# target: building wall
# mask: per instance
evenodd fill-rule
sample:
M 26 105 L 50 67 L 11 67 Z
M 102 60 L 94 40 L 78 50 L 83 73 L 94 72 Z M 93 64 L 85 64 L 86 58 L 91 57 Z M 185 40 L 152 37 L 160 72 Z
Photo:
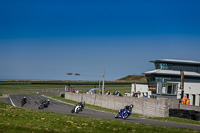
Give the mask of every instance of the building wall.
M 184 85 L 184 92 L 190 94 L 200 94 L 200 83 L 189 83 L 185 82 Z
M 184 85 L 184 93 L 185 95 L 189 95 L 190 103 L 190 105 L 200 106 L 200 83 L 191 83 L 185 82 Z M 143 97 L 142 93 L 143 94 L 144 92 L 144 94 L 148 93 L 148 97 L 150 97 L 151 93 L 152 92 L 148 90 L 148 85 L 146 84 L 136 84 L 136 92 L 139 91 L 141 92 L 141 95 L 139 96 Z M 178 83 L 177 98 L 177 99 L 181 99 L 181 95 L 180 82 L 170 82 L 173 83 Z M 134 82 L 131 86 L 131 92 L 135 91 L 134 90 Z M 195 102 L 193 105 L 193 101 L 195 98 Z
M 184 94 L 188 94 L 190 99 L 190 105 L 200 106 L 200 83 L 184 83 Z M 195 99 L 195 103 L 193 105 L 193 103 Z

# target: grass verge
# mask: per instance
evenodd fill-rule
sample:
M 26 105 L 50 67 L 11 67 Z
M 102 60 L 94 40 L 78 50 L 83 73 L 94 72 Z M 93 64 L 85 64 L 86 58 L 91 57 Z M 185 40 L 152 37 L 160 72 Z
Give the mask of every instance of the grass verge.
M 31 85 L 0 85 L 0 90 L 7 90 L 11 89 L 15 90 L 16 88 L 16 90 L 21 89 L 43 89 L 58 88 L 63 88 L 66 86 L 62 85 L 47 85 L 49 84 L 45 85 L 35 85 L 29 84 Z
M 0 131 L 1 133 L 6 132 L 18 133 L 19 132 L 30 132 L 34 133 L 49 132 L 57 132 L 61 133 L 68 132 L 92 132 L 99 133 L 104 132 L 109 133 L 118 132 L 123 133 L 132 132 L 143 133 L 141 132 L 156 133 L 167 133 L 172 132 L 183 133 L 200 132 L 196 130 L 185 129 L 166 127 L 160 127 L 140 124 L 123 122 L 115 120 L 107 120 L 84 117 L 83 117 L 72 115 L 54 113 L 35 110 L 23 109 L 11 106 L 11 105 L 4 103 L 0 103 Z

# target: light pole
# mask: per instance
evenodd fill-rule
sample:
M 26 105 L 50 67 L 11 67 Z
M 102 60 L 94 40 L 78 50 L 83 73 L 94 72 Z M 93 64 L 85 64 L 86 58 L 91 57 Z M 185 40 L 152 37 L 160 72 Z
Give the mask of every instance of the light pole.
M 104 93 L 104 86 L 105 74 L 105 69 L 103 69 L 104 71 L 103 72 L 102 79 L 103 77 L 102 89 L 102 96 Z
M 66 73 L 67 75 L 80 76 L 89 76 L 98 77 L 102 78 L 103 82 L 102 83 L 102 96 L 104 94 L 104 90 L 105 78 L 105 69 L 103 69 L 104 71 L 103 70 L 103 75 L 98 75 L 94 74 L 96 75 L 87 74 L 73 73 Z M 100 81 L 99 84 L 100 86 Z

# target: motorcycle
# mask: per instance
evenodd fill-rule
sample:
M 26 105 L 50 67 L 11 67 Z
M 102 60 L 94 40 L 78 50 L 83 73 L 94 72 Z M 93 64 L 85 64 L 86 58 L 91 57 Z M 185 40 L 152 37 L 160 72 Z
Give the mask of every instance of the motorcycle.
M 77 114 L 81 111 L 83 111 L 84 105 L 84 103 L 78 103 L 71 111 L 71 113 L 77 113 Z
M 50 104 L 50 100 L 48 98 L 48 101 L 44 100 L 46 101 L 41 101 L 40 104 L 39 109 L 42 109 L 46 107 L 47 109 L 49 104 Z
M 21 107 L 25 106 L 23 105 L 27 103 L 25 100 L 22 100 L 21 103 Z
M 132 111 L 133 105 L 132 105 L 128 108 L 126 108 L 117 112 L 117 114 L 115 116 L 116 120 L 118 118 L 126 119 L 130 116 Z

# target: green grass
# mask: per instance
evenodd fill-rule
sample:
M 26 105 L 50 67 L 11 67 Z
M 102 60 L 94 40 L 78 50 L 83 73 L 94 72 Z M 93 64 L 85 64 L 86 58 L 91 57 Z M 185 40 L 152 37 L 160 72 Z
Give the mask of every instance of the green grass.
M 64 87 L 68 85 L 61 85 L 57 84 L 59 85 L 53 84 L 34 84 L 26 85 L 22 85 L 16 84 L 18 85 L 0 85 L 0 90 L 3 89 L 44 89 L 59 88 L 66 88 Z M 89 88 L 91 89 L 95 87 L 95 85 L 72 85 L 72 87 L 76 88 L 74 89 L 78 88 L 89 89 Z M 122 88 L 120 87 L 126 88 L 128 87 L 129 88 L 131 87 L 131 83 L 130 85 L 105 85 L 105 88 L 115 88 L 119 87 Z M 100 86 L 96 86 L 97 89 Z
M 148 119 L 157 120 L 165 121 L 168 122 L 166 121 L 181 123 L 191 124 L 195 125 L 200 126 L 200 121 L 198 121 L 187 119 L 175 117 L 148 117 Z
M 115 91 L 119 91 L 124 97 L 125 93 L 130 93 L 131 91 L 131 89 L 113 89 L 115 90 L 111 89 L 107 89 L 108 92 L 109 90 L 112 96 L 114 90 Z
M 128 76 L 121 78 L 115 81 L 122 81 L 129 82 L 127 81 L 136 82 L 143 83 L 147 83 L 147 79 L 146 78 L 144 75 L 128 75 Z
M 40 89 L 59 89 L 63 88 L 64 89 L 66 85 L 60 85 L 44 84 L 35 84 L 25 85 L 21 85 L 17 84 L 19 85 L 0 85 L 0 91 L 4 91 L 4 93 L 7 89 L 7 91 L 12 90 L 23 90 Z M 131 90 L 129 85 L 107 85 L 104 87 L 108 89 L 105 89 L 105 93 L 107 90 L 110 91 L 112 94 L 113 92 L 113 90 L 119 90 L 123 96 L 125 92 L 130 92 Z M 96 86 L 92 85 L 73 85 L 74 88 L 79 90 L 79 93 L 85 93 L 83 92 L 88 91 Z M 20 93 L 20 91 L 15 91 L 15 93 Z M 35 94 L 33 93 L 27 92 L 29 93 L 27 94 Z M 97 91 L 97 94 L 99 94 L 99 91 Z M 25 91 L 21 92 L 22 93 Z M 98 87 L 97 85 L 96 87 Z
M 5 103 L 0 103 L 0 131 L 1 133 L 8 132 L 16 133 L 20 132 L 30 132 L 34 133 L 51 132 L 57 132 L 61 133 L 66 132 L 75 132 L 73 133 L 82 132 L 92 132 L 99 133 L 103 132 L 110 133 L 117 132 L 121 133 L 134 132 L 141 133 L 139 132 L 158 133 L 167 133 L 171 132 L 184 133 L 198 132 L 200 131 L 185 129 L 165 127 L 161 127 L 146 125 L 135 123 L 131 123 L 123 122 L 115 120 L 108 120 L 83 117 L 72 115 L 54 113 L 50 112 L 46 112 L 34 110 L 25 109 L 17 108 Z
M 45 85 L 47 84 L 43 85 L 36 85 L 30 84 L 32 85 L 0 85 L 0 90 L 15 89 L 44 89 L 59 88 L 65 88 L 65 86 L 63 85 L 51 85 L 49 84 Z
M 174 117 L 148 117 L 143 115 L 132 113 L 131 115 L 132 117 L 141 118 L 156 120 L 166 121 L 173 122 L 181 123 L 190 124 L 196 125 L 200 126 L 200 121 L 198 121 L 187 119 L 180 118 Z M 116 113 L 117 111 L 118 110 L 114 110 L 105 108 L 99 106 L 89 105 L 91 104 L 86 104 L 85 107 L 88 108 L 98 110 L 112 113 Z M 59 100 L 69 103 L 74 104 L 74 105 L 78 103 L 77 102 L 72 100 L 67 99 L 59 97 L 60 96 L 50 95 L 46 95 L 53 98 Z

